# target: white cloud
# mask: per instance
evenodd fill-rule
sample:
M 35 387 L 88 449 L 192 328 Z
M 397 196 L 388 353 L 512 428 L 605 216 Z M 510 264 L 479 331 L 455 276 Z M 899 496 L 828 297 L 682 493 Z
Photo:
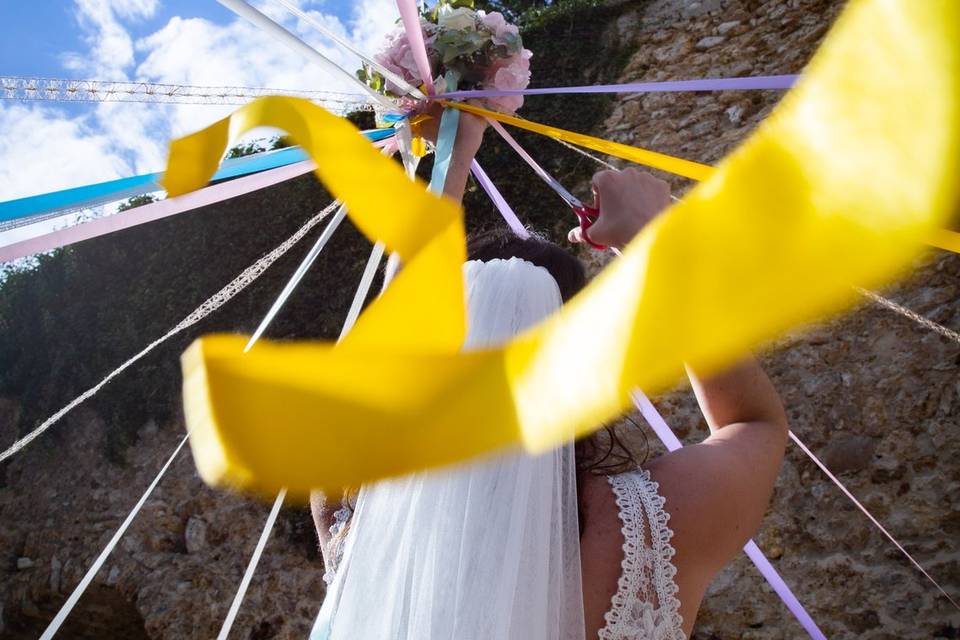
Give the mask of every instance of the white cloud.
M 382 45 L 385 35 L 397 27 L 398 13 L 395 0 L 358 0 L 354 6 L 354 13 L 351 22 L 351 33 L 353 42 L 358 49 L 368 55 L 376 53 Z
M 359 92 L 358 86 L 343 78 L 334 77 L 238 17 L 222 25 L 200 18 L 173 16 L 158 30 L 135 41 L 126 26 L 157 15 L 158 0 L 75 0 L 75 15 L 89 49 L 63 55 L 64 65 L 76 76 L 204 86 L 238 86 Z M 169 138 L 192 132 L 232 112 L 236 106 L 124 103 L 100 103 L 80 116 L 69 116 L 58 109 L 40 105 L 0 107 L 0 135 L 14 142 L 0 148 L 0 201 L 27 195 L 163 169 Z M 358 0 L 348 23 L 299 3 L 311 17 L 355 44 L 362 51 L 375 52 L 387 31 L 394 29 L 397 11 L 393 0 Z M 261 8 L 316 49 L 352 73 L 360 61 L 301 21 L 292 17 L 276 3 L 260 3 Z
M 0 101 L 0 134 L 4 139 L 3 151 L 0 155 L 0 201 L 131 175 L 133 168 L 117 152 L 109 135 L 91 126 L 91 118 L 85 116 L 70 118 L 60 110 L 37 104 L 5 104 Z
M 96 105 L 92 116 L 97 123 L 98 130 L 108 137 L 113 151 L 124 158 L 135 174 L 153 172 L 162 170 L 166 160 L 167 144 L 170 135 L 169 121 L 173 111 L 170 105 L 131 103 L 101 103 Z
M 151 17 L 157 9 L 157 0 L 74 0 L 76 20 L 83 33 L 83 39 L 90 48 L 84 53 L 66 52 L 62 58 L 65 66 L 72 71 L 90 74 L 90 78 L 115 80 L 124 78 L 124 70 L 134 63 L 134 54 L 132 38 L 117 18 L 134 21 Z
M 221 86 L 225 85 L 256 86 L 286 89 L 326 90 L 356 93 L 362 90 L 349 79 L 328 72 L 244 20 L 237 19 L 226 25 L 215 24 L 203 19 L 173 18 L 165 27 L 136 43 L 137 52 L 145 56 L 136 70 L 138 79 L 160 82 Z M 294 18 L 279 6 L 271 4 L 271 16 L 330 60 L 344 68 L 352 79 L 354 70 L 359 67 L 359 60 L 316 31 L 305 22 Z M 309 16 L 340 36 L 351 39 L 345 27 L 337 17 L 310 10 Z M 383 19 L 359 20 L 364 26 Z

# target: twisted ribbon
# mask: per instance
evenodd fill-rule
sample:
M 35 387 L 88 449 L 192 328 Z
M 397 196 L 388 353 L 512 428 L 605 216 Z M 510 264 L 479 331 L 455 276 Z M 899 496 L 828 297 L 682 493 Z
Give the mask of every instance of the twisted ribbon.
M 850 306 L 856 298 L 849 285 L 876 286 L 901 274 L 920 250 L 920 242 L 956 210 L 960 188 L 955 178 L 960 168 L 960 3 L 944 0 L 907 3 L 859 0 L 851 2 L 798 84 L 763 125 L 680 202 L 646 228 L 608 268 L 558 314 L 500 349 L 460 354 L 464 318 L 462 281 L 463 227 L 457 207 L 407 179 L 399 167 L 379 155 L 348 123 L 300 99 L 264 97 L 204 131 L 173 143 L 166 183 L 172 193 L 200 187 L 212 173 L 229 138 L 257 124 L 288 130 L 317 163 L 317 175 L 347 204 L 354 222 L 369 237 L 402 254 L 405 266 L 386 293 L 368 308 L 339 347 L 318 343 L 259 344 L 243 356 L 244 337 L 220 335 L 201 338 L 184 356 L 186 418 L 199 471 L 207 481 L 272 494 L 284 485 L 301 495 L 312 488 L 332 489 L 451 462 L 516 443 L 536 452 L 593 429 L 625 408 L 634 387 L 656 392 L 675 382 L 686 362 L 709 374 L 786 330 Z M 570 372 L 578 372 L 578 393 L 569 393 Z

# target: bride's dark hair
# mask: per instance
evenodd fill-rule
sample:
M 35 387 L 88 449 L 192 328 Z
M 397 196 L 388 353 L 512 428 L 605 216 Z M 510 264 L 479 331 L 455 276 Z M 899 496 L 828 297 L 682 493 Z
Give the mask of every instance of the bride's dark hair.
M 504 226 L 493 229 L 471 234 L 467 239 L 467 249 L 468 259 L 486 261 L 499 258 L 506 259 L 517 257 L 547 269 L 559 286 L 562 299 L 565 303 L 586 285 L 586 274 L 583 264 L 571 253 L 544 238 L 534 235 L 522 239 Z M 590 436 L 578 440 L 575 446 L 577 473 L 614 474 L 637 468 L 639 461 L 618 436 L 614 428 L 607 426 Z
M 527 238 L 521 238 L 505 227 L 470 234 L 467 239 L 467 251 L 468 259 L 486 261 L 494 259 L 507 259 L 517 257 L 547 269 L 559 286 L 562 299 L 565 303 L 586 285 L 586 277 L 584 267 L 578 259 L 557 245 L 539 236 L 532 235 Z

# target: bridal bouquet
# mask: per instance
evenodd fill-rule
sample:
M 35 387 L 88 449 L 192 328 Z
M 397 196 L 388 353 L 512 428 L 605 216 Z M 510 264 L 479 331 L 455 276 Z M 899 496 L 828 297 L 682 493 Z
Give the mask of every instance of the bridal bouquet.
M 473 10 L 473 0 L 440 0 L 433 10 L 422 11 L 420 21 L 437 92 L 456 89 L 462 90 L 485 89 L 509 90 L 526 88 L 530 78 L 529 63 L 532 53 L 523 47 L 518 28 L 507 22 L 501 13 Z M 404 31 L 401 25 L 387 36 L 384 46 L 374 57 L 377 62 L 415 86 L 423 84 Z M 400 89 L 367 64 L 357 72 L 359 78 L 377 91 L 396 98 L 402 98 Z M 523 96 L 485 98 L 486 106 L 497 111 L 513 113 L 523 105 Z

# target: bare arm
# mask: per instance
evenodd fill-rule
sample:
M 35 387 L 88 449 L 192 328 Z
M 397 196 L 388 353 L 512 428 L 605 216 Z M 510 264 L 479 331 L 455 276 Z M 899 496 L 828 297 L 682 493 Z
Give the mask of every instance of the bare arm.
M 688 375 L 711 434 L 701 442 L 657 458 L 647 466 L 665 498 L 674 537 L 682 613 L 690 626 L 706 587 L 718 571 L 733 558 L 759 526 L 770 499 L 784 451 L 789 426 L 777 392 L 757 362 L 750 357 L 725 370 L 706 377 L 688 368 Z M 605 171 L 594 177 L 594 190 L 601 217 L 589 231 L 592 241 L 621 248 L 669 203 L 669 188 L 665 182 L 631 168 L 623 172 Z M 569 235 L 572 242 L 583 241 L 578 228 Z
M 710 377 L 702 377 L 687 369 L 699 404 L 711 433 L 705 440 L 658 459 L 650 465 L 650 471 L 662 485 L 674 526 L 677 546 L 683 546 L 704 589 L 715 573 L 734 557 L 759 526 L 768 505 L 783 455 L 787 438 L 787 420 L 778 394 L 755 359 L 749 358 L 728 369 Z
M 462 111 L 459 115 L 459 121 L 454 148 L 444 184 L 444 195 L 461 204 L 470 170 L 470 166 L 481 144 L 487 124 L 482 118 Z M 442 116 L 442 110 L 439 105 L 435 105 L 428 112 L 432 119 L 423 122 L 419 127 L 419 134 L 432 142 L 436 142 L 440 123 Z

